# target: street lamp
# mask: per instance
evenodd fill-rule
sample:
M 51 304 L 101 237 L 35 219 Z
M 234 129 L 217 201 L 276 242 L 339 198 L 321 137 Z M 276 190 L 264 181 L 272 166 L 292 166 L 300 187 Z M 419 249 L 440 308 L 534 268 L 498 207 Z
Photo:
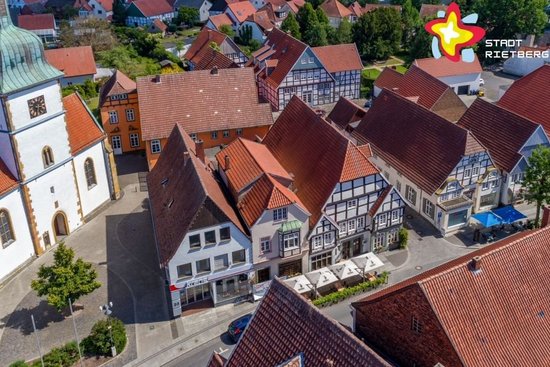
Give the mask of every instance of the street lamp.
M 99 306 L 100 311 L 102 311 L 107 318 L 108 320 L 108 328 L 110 336 L 112 357 L 113 356 L 114 358 L 117 354 L 116 348 L 114 344 L 112 333 L 111 319 L 110 316 L 112 314 L 112 310 L 113 304 L 110 300 L 108 303 L 102 306 Z

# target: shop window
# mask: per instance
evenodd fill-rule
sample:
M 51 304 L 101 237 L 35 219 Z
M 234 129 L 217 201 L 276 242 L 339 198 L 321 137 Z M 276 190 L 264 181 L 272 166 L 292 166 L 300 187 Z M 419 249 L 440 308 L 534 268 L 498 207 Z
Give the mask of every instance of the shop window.
M 311 267 L 312 271 L 325 267 L 332 265 L 332 253 L 328 252 L 326 253 L 311 257 Z
M 468 210 L 464 210 L 462 211 L 461 211 L 449 214 L 448 219 L 448 227 L 459 225 L 466 223 L 467 219 Z
M 270 280 L 270 267 L 268 267 L 261 269 L 257 270 L 256 279 L 257 277 L 257 283 L 261 283 Z

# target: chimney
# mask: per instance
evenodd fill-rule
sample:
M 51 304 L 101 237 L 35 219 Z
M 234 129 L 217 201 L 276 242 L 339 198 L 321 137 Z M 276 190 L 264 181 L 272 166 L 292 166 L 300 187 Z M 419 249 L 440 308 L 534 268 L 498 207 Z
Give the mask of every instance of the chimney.
M 543 212 L 541 224 L 541 228 L 544 227 L 548 226 L 550 223 L 550 207 L 546 206 L 543 206 Z
M 153 81 L 154 83 L 159 84 L 161 81 L 161 76 L 158 74 L 154 76 Z
M 471 264 L 471 269 L 475 272 L 480 271 L 481 269 L 481 258 L 480 256 L 477 256 L 473 257 L 470 264 Z
M 218 68 L 219 67 L 215 66 L 211 69 L 210 74 L 213 75 L 218 75 L 219 73 Z
M 195 141 L 196 151 L 196 155 L 203 163 L 207 163 L 205 161 L 205 156 L 203 140 L 199 140 L 201 139 Z
M 225 155 L 225 169 L 226 171 L 230 169 L 230 157 L 227 155 Z

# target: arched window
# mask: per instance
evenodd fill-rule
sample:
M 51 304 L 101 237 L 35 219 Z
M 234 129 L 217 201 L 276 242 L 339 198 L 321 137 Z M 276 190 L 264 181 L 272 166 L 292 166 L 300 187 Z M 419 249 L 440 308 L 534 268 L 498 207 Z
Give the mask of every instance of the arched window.
M 46 168 L 54 164 L 54 160 L 53 155 L 51 148 L 47 146 L 48 147 L 44 147 L 42 151 L 42 156 L 45 169 Z
M 86 179 L 87 181 L 88 189 L 90 189 L 96 185 L 97 183 L 93 160 L 91 158 L 87 158 L 84 163 L 84 167 Z
M 11 224 L 11 220 L 9 214 L 7 210 L 2 209 L 0 212 L 0 241 L 3 248 L 8 246 L 15 240 L 14 235 Z

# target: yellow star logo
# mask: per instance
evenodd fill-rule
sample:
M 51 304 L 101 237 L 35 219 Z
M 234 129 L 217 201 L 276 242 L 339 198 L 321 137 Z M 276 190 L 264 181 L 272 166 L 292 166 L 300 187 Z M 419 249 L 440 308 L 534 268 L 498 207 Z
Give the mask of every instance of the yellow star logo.
M 458 27 L 458 21 L 456 13 L 452 11 L 444 23 L 433 24 L 432 29 L 435 34 L 436 33 L 441 41 L 441 46 L 447 54 L 455 57 L 458 45 L 467 43 L 474 37 L 473 33 L 465 29 Z

